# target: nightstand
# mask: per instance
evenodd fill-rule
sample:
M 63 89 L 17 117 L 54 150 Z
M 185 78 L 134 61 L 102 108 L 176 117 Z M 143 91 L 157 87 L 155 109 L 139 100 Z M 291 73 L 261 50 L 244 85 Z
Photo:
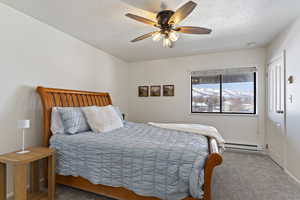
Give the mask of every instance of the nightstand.
M 39 187 L 40 182 L 39 169 L 39 161 L 43 159 L 47 159 L 48 167 L 48 200 L 54 200 L 55 190 L 55 152 L 53 149 L 44 147 L 32 147 L 26 149 L 31 152 L 24 154 L 18 154 L 15 152 L 0 155 L 0 200 L 6 200 L 6 186 L 7 188 L 6 179 L 6 169 L 8 164 L 12 165 L 13 171 L 14 197 L 15 200 L 20 200 L 37 199 L 44 198 L 45 195 L 40 192 Z M 30 164 L 30 192 L 33 193 L 29 195 L 27 192 L 27 182 L 29 178 L 28 173 L 28 168 Z

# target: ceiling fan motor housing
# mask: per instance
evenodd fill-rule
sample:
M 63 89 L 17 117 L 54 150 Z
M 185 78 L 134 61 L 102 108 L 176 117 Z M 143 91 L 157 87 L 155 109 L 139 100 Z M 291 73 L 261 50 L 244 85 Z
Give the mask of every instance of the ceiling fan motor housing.
M 170 18 L 174 13 L 174 11 L 170 10 L 162 10 L 164 11 L 160 11 L 157 15 L 156 17 L 157 19 L 158 24 L 160 25 L 162 29 L 169 29 L 171 25 L 168 23 Z

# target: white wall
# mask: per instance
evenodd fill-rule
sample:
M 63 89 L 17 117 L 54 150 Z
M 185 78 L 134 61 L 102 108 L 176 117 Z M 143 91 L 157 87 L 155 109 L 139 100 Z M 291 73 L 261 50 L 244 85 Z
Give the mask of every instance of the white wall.
M 300 16 L 283 32 L 269 45 L 268 50 L 268 59 L 275 57 L 281 53 L 286 49 L 286 71 L 287 77 L 293 75 L 296 81 L 292 84 L 287 84 L 287 100 L 286 98 L 287 106 L 286 114 L 287 126 L 287 141 L 286 158 L 287 170 L 300 181 L 300 163 L 299 159 L 300 155 L 300 91 L 300 50 Z M 288 98 L 291 94 L 293 97 L 293 102 L 291 103 Z
M 0 98 L 0 154 L 16 150 L 20 148 L 21 144 L 21 137 L 16 127 L 16 121 L 19 119 L 31 119 L 32 127 L 26 134 L 27 146 L 36 145 L 40 144 L 42 135 L 41 127 L 42 123 L 42 115 L 40 100 L 35 91 L 35 87 L 39 85 L 52 87 L 76 89 L 99 91 L 106 91 L 111 92 L 113 103 L 120 106 L 123 111 L 127 112 L 128 98 L 127 90 L 128 80 L 128 64 L 102 51 L 88 45 L 72 37 L 0 3 L 0 28 L 1 32 L 0 37 L 0 89 L 1 93 Z
M 130 85 L 129 90 L 130 94 L 129 107 L 129 119 L 134 121 L 143 122 L 153 121 L 160 122 L 182 122 L 206 124 L 215 126 L 225 138 L 229 142 L 233 142 L 251 144 L 256 144 L 260 145 L 264 143 L 264 92 L 264 84 L 265 52 L 265 48 L 252 49 L 229 52 L 210 54 L 205 54 L 194 56 L 139 62 L 130 64 Z M 256 66 L 259 68 L 258 85 L 258 116 L 245 116 L 198 114 L 190 114 L 190 84 L 189 71 L 196 70 L 217 69 L 239 67 L 248 67 L 250 66 Z M 137 97 L 138 86 L 145 85 L 157 85 L 169 84 L 175 84 L 175 97 Z

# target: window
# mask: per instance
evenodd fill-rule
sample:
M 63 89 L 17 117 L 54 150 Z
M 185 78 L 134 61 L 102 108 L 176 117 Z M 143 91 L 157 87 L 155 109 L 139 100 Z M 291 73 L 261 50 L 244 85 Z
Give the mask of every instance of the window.
M 240 69 L 233 69 L 221 70 L 192 72 L 191 81 L 191 113 L 214 113 L 237 114 L 256 114 L 256 68 L 242 68 Z

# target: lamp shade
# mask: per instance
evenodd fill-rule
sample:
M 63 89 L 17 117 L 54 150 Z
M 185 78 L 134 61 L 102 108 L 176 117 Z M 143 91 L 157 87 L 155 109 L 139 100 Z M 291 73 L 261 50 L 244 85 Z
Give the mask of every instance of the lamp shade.
M 30 128 L 30 120 L 18 120 L 17 125 L 18 128 Z

